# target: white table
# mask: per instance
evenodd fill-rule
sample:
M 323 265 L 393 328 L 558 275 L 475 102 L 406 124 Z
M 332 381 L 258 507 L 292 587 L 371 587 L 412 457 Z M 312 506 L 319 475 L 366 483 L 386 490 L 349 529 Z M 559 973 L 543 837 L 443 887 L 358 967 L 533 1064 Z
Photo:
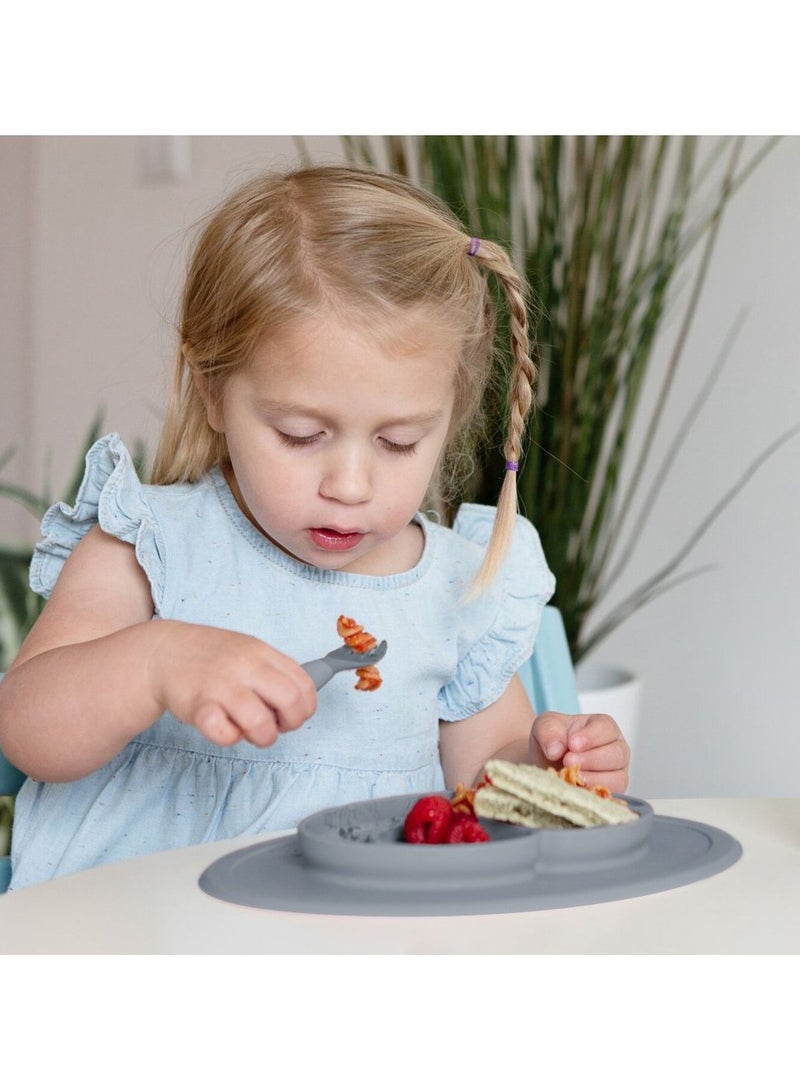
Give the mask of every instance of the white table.
M 702 881 L 663 892 L 596 905 L 520 913 L 445 917 L 335 917 L 240 907 L 208 896 L 197 887 L 199 874 L 217 857 L 265 838 L 217 842 L 108 865 L 0 896 L 0 953 L 11 954 L 790 954 L 800 953 L 800 799 L 686 799 L 651 801 L 656 813 L 694 820 L 722 828 L 742 843 L 744 856 L 730 868 Z

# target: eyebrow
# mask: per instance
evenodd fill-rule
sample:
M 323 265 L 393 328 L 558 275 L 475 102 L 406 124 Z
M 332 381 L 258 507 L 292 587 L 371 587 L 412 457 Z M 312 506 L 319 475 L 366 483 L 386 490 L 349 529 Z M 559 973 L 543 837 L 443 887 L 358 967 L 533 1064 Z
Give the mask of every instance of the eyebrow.
M 326 414 L 312 407 L 295 403 L 274 401 L 269 399 L 259 399 L 258 404 L 262 410 L 290 416 L 304 416 L 319 419 L 326 419 Z M 389 418 L 382 422 L 382 427 L 390 427 L 406 425 L 426 426 L 435 423 L 443 417 L 443 410 L 436 410 L 432 412 L 412 414 L 403 417 Z

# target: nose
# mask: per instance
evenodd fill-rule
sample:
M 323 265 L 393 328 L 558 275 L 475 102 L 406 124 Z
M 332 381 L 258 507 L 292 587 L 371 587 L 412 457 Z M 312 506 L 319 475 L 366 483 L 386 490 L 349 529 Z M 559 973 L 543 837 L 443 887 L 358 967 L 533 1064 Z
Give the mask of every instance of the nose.
M 351 505 L 363 503 L 372 497 L 372 459 L 361 447 L 349 446 L 331 452 L 325 467 L 319 490 L 324 498 Z

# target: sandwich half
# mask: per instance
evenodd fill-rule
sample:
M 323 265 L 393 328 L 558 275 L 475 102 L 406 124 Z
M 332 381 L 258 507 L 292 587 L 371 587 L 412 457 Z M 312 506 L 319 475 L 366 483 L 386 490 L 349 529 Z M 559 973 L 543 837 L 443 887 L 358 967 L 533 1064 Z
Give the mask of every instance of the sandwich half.
M 534 766 L 493 759 L 486 764 L 487 783 L 476 790 L 474 797 L 474 812 L 480 817 L 513 823 L 532 828 L 561 828 L 615 825 L 637 820 L 638 816 L 623 800 L 602 797 L 591 790 L 565 781 L 553 769 L 544 770 Z

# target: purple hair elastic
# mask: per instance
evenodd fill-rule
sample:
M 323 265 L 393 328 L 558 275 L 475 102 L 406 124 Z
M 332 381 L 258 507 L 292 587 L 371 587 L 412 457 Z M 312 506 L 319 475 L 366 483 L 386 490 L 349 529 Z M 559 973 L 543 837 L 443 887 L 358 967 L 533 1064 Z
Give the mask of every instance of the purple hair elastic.
M 470 240 L 468 250 L 468 256 L 474 256 L 477 254 L 480 247 L 480 239 L 476 237 L 471 237 Z
M 517 461 L 510 460 L 505 463 L 505 467 L 506 471 L 517 472 L 519 469 L 519 462 Z

